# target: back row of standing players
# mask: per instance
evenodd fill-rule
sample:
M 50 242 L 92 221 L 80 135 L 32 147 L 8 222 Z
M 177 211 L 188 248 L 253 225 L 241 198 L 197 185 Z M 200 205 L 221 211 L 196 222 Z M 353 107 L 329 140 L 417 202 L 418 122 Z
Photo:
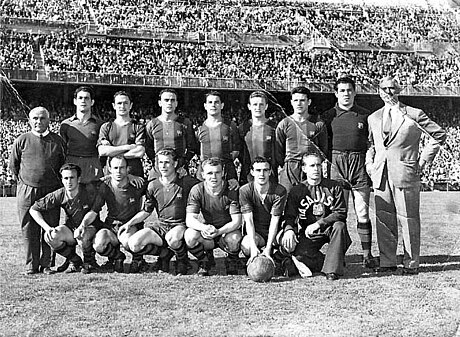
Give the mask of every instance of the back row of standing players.
M 320 256 L 319 268 L 331 280 L 343 274 L 343 259 L 350 242 L 345 226 L 347 191 L 352 191 L 363 253 L 364 267 L 375 267 L 371 252 L 372 231 L 369 216 L 370 182 L 365 170 L 365 154 L 368 147 L 368 111 L 354 104 L 355 84 L 351 78 L 341 78 L 335 84 L 336 106 L 323 114 L 321 121 L 308 113 L 311 102 L 311 92 L 303 86 L 291 90 L 292 115 L 286 117 L 277 125 L 265 116 L 269 100 L 264 92 L 253 92 L 249 98 L 248 108 L 251 113 L 251 120 L 239 126 L 221 116 L 224 105 L 220 93 L 213 91 L 206 94 L 204 106 L 208 117 L 195 133 L 190 119 L 176 113 L 178 94 L 172 89 L 162 90 L 158 102 L 162 113 L 144 126 L 129 117 L 133 103 L 129 94 L 123 91 L 115 93 L 113 104 L 116 115 L 115 120 L 103 123 L 91 114 L 94 97 L 91 87 L 79 87 L 74 94 L 75 115 L 63 121 L 60 130 L 66 162 L 73 164 L 61 167 L 60 174 L 64 187 L 47 195 L 43 193 L 35 195 L 29 202 L 32 217 L 45 231 L 44 240 L 58 253 L 66 257 L 65 269 L 88 273 L 97 268 L 95 252 L 108 257 L 105 269 L 122 271 L 125 256 L 120 250 L 120 243 L 133 255 L 130 272 L 145 270 L 143 255 L 158 255 L 157 268 L 169 272 L 169 260 L 176 254 L 176 273 L 185 274 L 189 265 L 187 250 L 199 261 L 199 274 L 207 276 L 214 263 L 212 250 L 218 246 L 227 252 L 226 267 L 229 274 L 238 273 L 240 248 L 251 259 L 261 251 L 277 261 L 282 273 L 291 274 L 296 272 L 290 257 L 298 243 L 298 226 L 309 226 L 309 211 L 317 228 L 310 227 L 310 241 L 304 249 L 318 248 L 312 253 L 315 257 L 323 243 L 339 239 L 339 245 L 325 258 Z M 308 176 L 308 166 L 320 168 L 324 157 L 328 159 L 327 174 L 347 188 L 327 186 L 327 193 L 313 189 L 301 192 L 310 195 L 311 205 L 289 205 L 281 222 L 288 193 L 305 178 L 316 179 Z M 27 273 L 32 274 L 39 271 L 52 272 L 50 259 L 39 259 L 27 249 Z M 148 184 L 135 187 L 135 176 L 144 176 L 142 160 L 145 153 L 156 165 L 149 173 Z M 67 215 L 66 226 L 56 226 L 56 219 L 47 221 L 42 215 L 58 207 L 63 207 Z M 201 164 L 197 173 L 202 183 L 183 173 L 188 170 L 188 164 L 195 154 L 199 154 Z M 12 155 L 11 168 L 19 177 L 20 148 L 15 144 Z M 159 220 L 144 228 L 143 222 L 155 209 Z M 100 221 L 98 213 L 105 203 L 108 207 L 108 215 L 104 223 Z M 75 239 L 83 246 L 83 262 L 75 253 Z M 326 235 L 324 230 L 335 223 L 343 223 L 336 234 L 332 229 Z M 241 161 L 241 171 L 239 182 L 234 162 L 237 157 Z M 240 228 L 243 222 L 247 235 L 243 240 Z M 103 157 L 109 158 L 104 169 L 100 164 Z M 314 231 L 324 234 L 321 238 L 313 238 Z M 329 216 L 329 221 L 314 221 Z M 311 253 L 306 262 L 311 267 Z M 145 202 L 141 205 L 141 196 L 145 194 Z M 20 214 L 21 222 L 25 216 Z

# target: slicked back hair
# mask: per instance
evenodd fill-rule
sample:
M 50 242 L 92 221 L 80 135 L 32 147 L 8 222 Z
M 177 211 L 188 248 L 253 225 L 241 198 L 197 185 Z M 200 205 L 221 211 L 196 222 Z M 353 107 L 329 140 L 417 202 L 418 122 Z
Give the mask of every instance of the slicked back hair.
M 60 168 L 59 172 L 62 178 L 62 172 L 66 170 L 72 170 L 76 171 L 77 175 L 77 177 L 80 177 L 82 173 L 81 167 L 73 163 L 66 163 Z

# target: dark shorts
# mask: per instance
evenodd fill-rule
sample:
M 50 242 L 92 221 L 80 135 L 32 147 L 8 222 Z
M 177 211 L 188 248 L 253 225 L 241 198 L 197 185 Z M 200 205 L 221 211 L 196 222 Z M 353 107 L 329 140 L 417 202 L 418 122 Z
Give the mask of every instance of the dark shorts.
M 120 228 L 124 223 L 123 223 L 120 221 L 105 221 L 107 222 L 103 222 L 101 228 L 107 229 L 111 231 L 116 235 L 118 235 L 118 232 Z M 133 226 L 138 230 L 140 230 L 144 228 L 144 223 L 142 222 L 135 225 Z
M 361 152 L 345 152 L 333 150 L 332 153 L 331 179 L 336 180 L 343 183 L 343 188 L 354 189 L 358 189 L 371 186 L 371 181 L 366 171 L 365 164 L 365 153 Z
M 302 161 L 291 160 L 284 163 L 284 167 L 279 174 L 279 183 L 287 189 L 288 193 L 292 188 L 292 187 L 299 184 L 302 180 L 303 173 L 302 170 Z
M 151 229 L 157 233 L 161 238 L 165 239 L 165 235 L 172 229 L 178 226 L 182 226 L 185 230 L 186 226 L 185 223 L 171 224 L 166 224 L 156 220 L 149 224 L 144 227 L 147 228 Z

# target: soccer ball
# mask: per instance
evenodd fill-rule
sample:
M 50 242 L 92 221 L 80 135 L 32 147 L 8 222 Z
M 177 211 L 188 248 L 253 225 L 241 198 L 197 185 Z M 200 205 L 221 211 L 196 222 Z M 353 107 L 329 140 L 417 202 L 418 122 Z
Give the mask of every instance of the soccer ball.
M 267 282 L 273 277 L 275 270 L 275 266 L 272 260 L 264 255 L 258 255 L 248 264 L 247 269 L 247 273 L 250 279 L 256 282 Z

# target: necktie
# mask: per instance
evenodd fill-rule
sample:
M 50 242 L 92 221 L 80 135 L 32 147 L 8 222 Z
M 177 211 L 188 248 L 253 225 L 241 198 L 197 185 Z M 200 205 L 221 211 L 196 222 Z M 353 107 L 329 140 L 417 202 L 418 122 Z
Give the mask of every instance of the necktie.
M 384 117 L 383 131 L 384 137 L 384 141 L 385 145 L 386 145 L 389 139 L 391 132 L 392 119 L 391 114 L 391 108 L 386 108 L 385 111 L 383 118 Z

